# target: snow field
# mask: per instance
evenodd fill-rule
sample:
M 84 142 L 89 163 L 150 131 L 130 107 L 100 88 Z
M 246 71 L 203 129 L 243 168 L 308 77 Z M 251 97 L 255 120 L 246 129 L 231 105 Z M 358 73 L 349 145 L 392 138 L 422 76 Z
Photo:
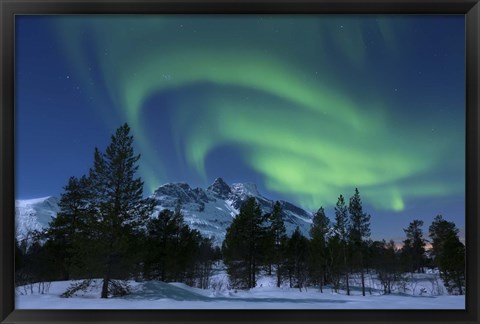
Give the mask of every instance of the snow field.
M 257 287 L 249 290 L 239 290 L 229 289 L 225 273 L 219 273 L 212 278 L 212 284 L 210 289 L 202 289 L 190 287 L 182 283 L 166 283 L 158 281 L 146 281 L 142 282 L 128 281 L 133 293 L 127 296 L 105 299 L 100 299 L 101 280 L 97 279 L 88 292 L 78 294 L 71 298 L 61 298 L 60 296 L 74 281 L 53 282 L 43 294 L 39 292 L 38 285 L 17 287 L 16 296 L 16 309 L 23 309 L 465 309 L 465 296 L 435 295 L 420 292 L 428 289 L 430 282 L 428 275 L 424 274 L 416 276 L 415 287 L 417 295 L 398 292 L 390 295 L 382 295 L 380 290 L 372 289 L 372 294 L 367 289 L 367 296 L 362 296 L 359 287 L 354 287 L 349 297 L 343 291 L 336 293 L 329 287 L 325 287 L 322 294 L 318 288 L 310 287 L 301 291 L 297 288 L 291 288 L 285 285 L 279 288 L 275 284 L 275 278 L 266 276 L 259 278 Z

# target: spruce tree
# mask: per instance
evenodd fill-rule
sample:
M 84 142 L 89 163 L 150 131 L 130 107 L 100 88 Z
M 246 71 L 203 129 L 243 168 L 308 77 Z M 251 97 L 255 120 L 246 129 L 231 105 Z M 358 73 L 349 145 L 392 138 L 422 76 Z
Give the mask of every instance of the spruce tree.
M 132 259 L 135 255 L 129 248 L 129 242 L 141 229 L 149 215 L 153 212 L 156 202 L 152 199 L 143 197 L 143 181 L 136 175 L 140 155 L 134 155 L 133 138 L 130 134 L 130 127 L 125 124 L 116 130 L 105 152 L 101 152 L 95 147 L 94 160 L 94 165 L 90 172 L 90 177 L 92 192 L 91 206 L 94 210 L 94 220 L 90 224 L 92 233 L 96 235 L 95 249 L 101 260 L 101 266 L 103 281 L 101 297 L 106 299 L 112 292 L 121 294 L 125 292 L 114 279 L 123 279 L 128 278 L 129 272 L 128 266 L 132 264 Z
M 349 238 L 349 232 L 350 225 L 347 212 L 347 208 L 343 195 L 340 195 L 336 204 L 335 211 L 335 223 L 333 228 L 334 230 L 334 237 L 336 237 L 335 241 L 338 245 L 339 251 L 331 251 L 334 253 L 339 253 L 343 260 L 342 264 L 341 269 L 345 276 L 345 280 L 347 295 L 350 295 L 349 276 L 349 255 L 348 251 L 349 245 L 348 246 Z
M 180 220 L 176 217 L 174 212 L 168 209 L 164 209 L 159 212 L 157 216 L 152 218 L 147 221 L 146 245 L 144 251 L 144 275 L 146 278 L 160 280 L 165 282 L 173 280 L 172 271 L 174 259 L 176 255 L 176 242 L 174 242 L 174 238 L 179 236 L 181 228 Z
M 282 208 L 280 202 L 276 201 L 273 206 L 272 213 L 268 216 L 271 223 L 268 231 L 272 240 L 272 260 L 276 270 L 277 283 L 277 287 L 280 287 L 281 285 L 284 273 L 285 253 L 287 239 L 286 230 L 283 219 L 282 214 Z
M 323 292 L 323 287 L 325 282 L 327 263 L 327 246 L 330 230 L 330 221 L 326 215 L 323 207 L 320 207 L 314 215 L 312 224 L 310 229 L 311 243 L 311 274 L 315 281 L 319 286 L 321 292 Z
M 444 220 L 441 215 L 437 215 L 429 228 L 429 236 L 432 241 L 432 252 L 434 259 L 434 264 L 439 268 L 441 277 L 449 293 L 460 294 L 460 295 L 464 294 L 465 278 L 465 247 L 460 241 L 458 235 L 459 230 L 456 227 L 454 223 Z
M 263 218 L 260 206 L 254 197 L 249 197 L 243 204 L 240 209 L 240 213 L 235 218 L 232 223 L 227 229 L 225 239 L 222 246 L 222 250 L 230 281 L 233 287 L 238 288 L 252 288 L 256 286 L 256 277 L 259 270 L 259 262 L 261 255 L 260 247 L 262 242 L 262 237 L 264 233 L 263 222 Z
M 348 210 L 349 210 L 350 218 L 349 239 L 351 244 L 353 256 L 357 267 L 360 271 L 361 275 L 362 295 L 365 296 L 365 274 L 364 276 L 365 268 L 364 257 L 365 242 L 370 235 L 370 216 L 363 212 L 363 209 L 360 195 L 358 190 L 356 187 L 354 195 L 350 199 Z
M 293 287 L 299 288 L 300 292 L 304 288 L 306 288 L 308 277 L 307 264 L 308 266 L 308 258 L 309 242 L 307 238 L 301 234 L 299 227 L 297 226 L 291 237 L 289 239 L 287 245 L 287 266 L 290 284 L 291 289 Z
M 425 263 L 425 248 L 426 242 L 423 236 L 423 232 L 421 227 L 423 226 L 424 222 L 420 220 L 414 220 L 410 222 L 408 228 L 404 229 L 406 235 L 406 239 L 403 243 L 402 253 L 408 270 L 412 273 L 419 271 L 423 272 L 423 268 Z
M 440 274 L 445 286 L 450 294 L 464 295 L 465 277 L 465 246 L 460 241 L 457 235 L 452 232 L 444 239 L 441 253 L 437 258 L 437 263 L 440 270 Z
M 89 237 L 85 235 L 88 231 L 88 218 L 90 215 L 90 208 L 89 201 L 91 198 L 91 191 L 89 179 L 84 175 L 79 179 L 75 177 L 70 177 L 60 198 L 59 205 L 60 210 L 55 218 L 50 222 L 46 237 L 45 248 L 50 254 L 56 265 L 61 268 L 60 280 L 69 280 L 73 274 L 76 277 L 88 276 L 84 255 L 81 250 L 87 249 L 89 245 Z
M 345 268 L 345 261 L 343 253 L 344 249 L 344 246 L 340 239 L 338 235 L 333 235 L 327 243 L 326 257 L 327 267 L 327 273 L 328 277 L 332 284 L 334 291 L 338 293 L 340 287 L 340 283 L 341 277 Z
M 458 235 L 458 230 L 453 222 L 450 222 L 444 219 L 442 215 L 437 215 L 434 219 L 432 223 L 429 227 L 429 236 L 431 240 L 433 257 L 435 258 L 441 255 L 444 242 L 449 236 L 454 235 Z

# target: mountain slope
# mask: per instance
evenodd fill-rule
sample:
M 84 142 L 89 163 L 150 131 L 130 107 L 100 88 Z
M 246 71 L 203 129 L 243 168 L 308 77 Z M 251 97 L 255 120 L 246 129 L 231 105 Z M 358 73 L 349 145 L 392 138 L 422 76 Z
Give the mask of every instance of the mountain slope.
M 216 245 L 221 245 L 225 236 L 226 230 L 238 213 L 241 206 L 248 197 L 254 196 L 261 205 L 263 213 L 271 212 L 274 202 L 260 194 L 254 184 L 240 183 L 229 185 L 222 178 L 218 178 L 207 189 L 197 188 L 191 188 L 187 183 L 168 183 L 161 186 L 154 192 L 153 198 L 157 199 L 159 204 L 156 211 L 152 216 L 156 216 L 161 209 L 173 209 L 180 203 L 185 221 L 191 228 L 199 230 L 203 235 L 212 238 Z M 37 199 L 16 201 L 16 213 L 17 237 L 18 241 L 25 239 L 29 231 L 38 230 L 48 227 L 48 223 L 54 218 L 59 210 L 57 197 L 46 197 Z M 281 201 L 286 229 L 288 234 L 292 233 L 297 226 L 307 237 L 311 224 L 312 214 L 286 201 Z
M 40 230 L 47 227 L 49 222 L 54 218 L 55 218 L 59 209 L 58 204 L 59 200 L 54 197 L 44 197 L 42 198 L 23 200 L 16 200 L 15 204 L 16 228 L 16 237 L 19 242 L 28 238 L 28 234 L 35 230 Z
M 185 220 L 190 227 L 198 230 L 204 235 L 212 238 L 216 244 L 220 245 L 224 238 L 227 227 L 230 225 L 233 219 L 239 212 L 240 207 L 248 197 L 254 196 L 261 206 L 263 213 L 267 213 L 271 212 L 274 202 L 260 194 L 254 184 L 244 183 L 237 183 L 230 186 L 221 178 L 217 178 L 207 189 L 195 188 L 191 188 L 187 183 L 170 183 L 163 185 L 156 190 L 153 196 L 159 203 L 159 210 L 166 208 L 173 209 L 180 203 Z M 283 212 L 283 217 L 288 234 L 291 234 L 298 225 L 303 234 L 307 236 L 311 225 L 312 214 L 288 202 L 281 201 Z

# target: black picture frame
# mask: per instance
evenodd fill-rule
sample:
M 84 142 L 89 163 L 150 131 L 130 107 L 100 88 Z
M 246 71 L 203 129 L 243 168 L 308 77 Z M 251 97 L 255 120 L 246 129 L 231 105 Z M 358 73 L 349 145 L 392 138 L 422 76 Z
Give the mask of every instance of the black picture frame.
M 478 0 L 357 0 L 182 0 L 129 0 L 117 1 L 103 0 L 99 1 L 89 0 L 72 1 L 64 0 L 0 0 L 1 41 L 0 120 L 0 313 L 0 323 L 118 323 L 173 323 L 186 322 L 209 323 L 253 323 L 276 322 L 286 323 L 351 322 L 380 322 L 419 323 L 441 322 L 450 323 L 478 323 L 480 304 L 479 297 L 480 287 L 477 275 L 479 270 L 479 234 L 480 198 L 478 189 L 480 181 L 479 110 L 480 85 L 479 81 L 480 43 L 480 5 Z M 467 269 L 466 273 L 467 289 L 466 310 L 254 310 L 161 310 L 155 311 L 125 310 L 15 310 L 14 295 L 14 215 L 15 211 L 14 154 L 15 119 L 14 102 L 14 27 L 15 15 L 30 14 L 40 15 L 47 14 L 168 14 L 172 13 L 205 14 L 246 14 L 250 13 L 289 14 L 464 14 L 466 18 L 466 195 L 466 235 Z

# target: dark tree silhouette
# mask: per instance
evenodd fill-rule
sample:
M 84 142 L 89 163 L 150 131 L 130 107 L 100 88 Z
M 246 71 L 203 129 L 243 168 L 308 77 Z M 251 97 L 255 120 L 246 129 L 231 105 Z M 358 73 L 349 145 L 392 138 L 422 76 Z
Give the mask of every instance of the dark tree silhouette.
M 104 153 L 95 148 L 94 165 L 90 172 L 90 177 L 92 192 L 91 206 L 94 210 L 94 220 L 90 225 L 91 231 L 95 232 L 98 237 L 95 246 L 96 253 L 101 257 L 103 282 L 101 296 L 106 299 L 111 294 L 116 293 L 121 294 L 126 293 L 113 279 L 127 279 L 131 258 L 137 257 L 129 248 L 129 243 L 145 223 L 148 217 L 152 213 L 156 203 L 153 199 L 143 197 L 143 181 L 137 175 L 139 155 L 135 155 L 133 149 L 133 138 L 130 134 L 130 127 L 125 124 L 116 130 L 115 134 L 111 138 L 111 142 Z

